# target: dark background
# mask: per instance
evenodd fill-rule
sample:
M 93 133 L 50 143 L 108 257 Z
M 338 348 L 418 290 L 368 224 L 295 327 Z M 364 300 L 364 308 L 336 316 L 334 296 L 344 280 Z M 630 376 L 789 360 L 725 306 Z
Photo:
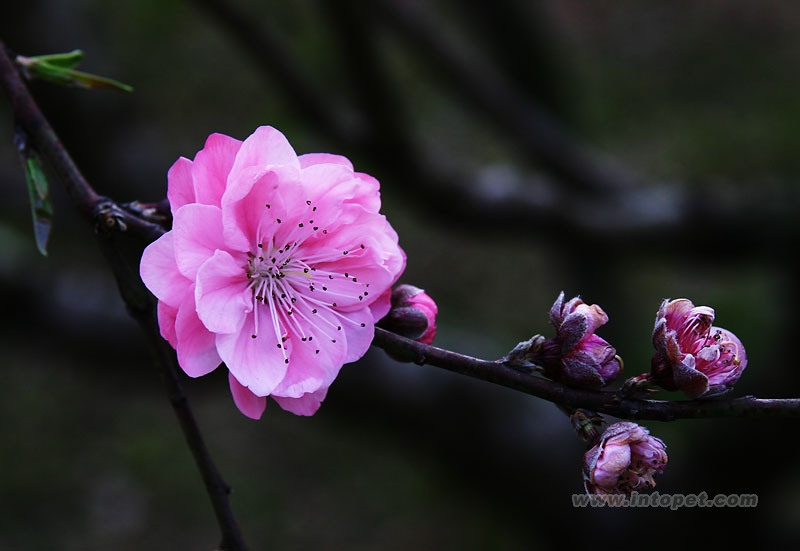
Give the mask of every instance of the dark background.
M 130 83 L 136 92 L 70 90 L 36 82 L 31 89 L 84 174 L 98 191 L 119 201 L 157 201 L 165 196 L 167 168 L 181 155 L 191 158 L 213 131 L 243 139 L 262 123 L 281 129 L 299 153 L 321 150 L 345 155 L 382 182 L 383 206 L 410 258 L 403 280 L 425 288 L 440 304 L 438 346 L 493 360 L 535 333 L 550 334 L 547 311 L 561 290 L 602 306 L 612 320 L 598 332 L 618 348 L 630 377 L 649 369 L 653 317 L 663 297 L 684 297 L 716 309 L 718 324 L 735 332 L 746 346 L 750 364 L 734 394 L 774 397 L 800 397 L 797 369 L 797 179 L 800 172 L 800 5 L 786 2 L 533 2 L 497 0 L 477 8 L 467 2 L 173 1 L 29 0 L 0 7 L 0 38 L 24 56 L 83 49 L 83 69 Z M 756 509 L 574 509 L 570 495 L 582 492 L 580 469 L 584 448 L 556 406 L 509 390 L 431 368 L 395 363 L 375 348 L 362 361 L 346 366 L 315 417 L 294 417 L 272 404 L 261 421 L 247 420 L 232 404 L 223 370 L 198 380 L 184 379 L 185 389 L 220 469 L 233 488 L 232 505 L 251 549 L 541 549 L 608 545 L 673 547 L 697 532 L 710 534 L 718 544 L 792 545 L 800 541 L 795 419 L 724 419 L 642 422 L 668 445 L 670 462 L 656 489 L 663 493 L 758 494 Z M 11 112 L 0 107 L 0 425 L 0 549 L 210 549 L 220 540 L 211 507 L 138 328 L 129 320 L 89 228 L 75 215 L 59 182 L 51 178 L 56 221 L 47 259 L 35 252 L 24 180 L 14 149 Z M 549 116 L 560 130 L 539 140 Z M 422 10 L 412 21 L 398 5 Z M 496 93 L 501 82 L 515 91 L 511 97 Z

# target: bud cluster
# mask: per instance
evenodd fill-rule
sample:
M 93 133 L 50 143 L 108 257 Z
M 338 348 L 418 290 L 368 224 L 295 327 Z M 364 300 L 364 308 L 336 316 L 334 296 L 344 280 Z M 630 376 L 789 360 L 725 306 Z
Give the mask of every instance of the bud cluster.
M 670 391 L 681 391 L 690 398 L 710 398 L 729 391 L 741 376 L 747 364 L 747 357 L 741 341 L 730 331 L 713 325 L 715 312 L 708 306 L 696 306 L 688 299 L 663 300 L 657 313 L 652 338 L 656 351 L 652 358 L 650 371 L 628 379 L 621 392 L 641 391 L 655 385 Z M 622 370 L 622 363 L 613 346 L 594 332 L 610 320 L 601 306 L 586 304 L 579 296 L 566 301 L 562 291 L 550 310 L 550 320 L 555 330 L 555 336 L 550 338 L 539 335 L 520 343 L 504 358 L 506 365 L 519 369 L 538 370 L 547 378 L 570 387 L 599 390 L 615 380 Z M 650 435 L 647 429 L 635 423 L 625 421 L 614 423 L 601 432 L 602 417 L 586 410 L 561 408 L 570 416 L 573 427 L 581 438 L 589 441 L 589 448 L 585 454 L 583 471 L 585 491 L 592 494 L 630 494 L 655 486 L 654 476 L 663 472 L 667 462 L 666 446 L 663 441 Z

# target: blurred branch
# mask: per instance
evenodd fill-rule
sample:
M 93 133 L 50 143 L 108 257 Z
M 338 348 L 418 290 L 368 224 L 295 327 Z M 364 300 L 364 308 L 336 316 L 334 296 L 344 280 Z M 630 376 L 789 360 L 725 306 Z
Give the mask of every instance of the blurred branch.
M 288 47 L 282 42 L 281 38 L 267 27 L 260 27 L 254 24 L 254 19 L 232 7 L 223 0 L 189 0 L 209 15 L 218 26 L 229 31 L 229 36 L 241 45 L 242 49 L 251 56 L 257 67 L 265 73 L 273 75 L 277 84 L 283 88 L 289 98 L 298 106 L 297 113 L 299 117 L 303 117 L 313 126 L 344 143 L 363 143 L 364 139 L 361 135 L 363 121 L 352 122 L 340 115 L 343 111 L 342 106 L 333 107 L 331 96 L 318 89 L 303 70 L 303 64 L 294 58 Z
M 596 391 L 571 388 L 544 378 L 522 372 L 504 365 L 503 360 L 491 361 L 479 359 L 421 343 L 395 334 L 377 327 L 373 344 L 391 353 L 392 357 L 420 365 L 430 365 L 526 393 L 551 402 L 567 410 L 586 409 L 624 419 L 639 420 L 673 421 L 677 419 L 723 417 L 772 417 L 800 415 L 800 399 L 760 399 L 751 396 L 702 400 L 670 401 L 648 400 L 631 397 L 620 391 Z
M 0 40 L 0 81 L 8 96 L 18 130 L 25 133 L 26 146 L 35 150 L 46 160 L 59 177 L 81 216 L 94 227 L 99 246 L 115 277 L 122 297 L 131 316 L 139 323 L 151 347 L 156 364 L 190 449 L 204 482 L 222 532 L 222 548 L 231 551 L 245 550 L 245 546 L 228 500 L 229 489 L 217 470 L 180 384 L 175 353 L 167 342 L 161 337 L 155 315 L 155 300 L 142 283 L 136 266 L 132 266 L 130 257 L 123 253 L 123 237 L 133 236 L 152 240 L 165 231 L 159 225 L 141 215 L 147 211 L 136 212 L 135 205 L 122 207 L 98 195 L 81 174 L 31 95 L 14 60 L 16 56 Z
M 383 181 L 392 179 L 417 211 L 424 211 L 433 220 L 477 232 L 493 231 L 526 239 L 546 233 L 552 242 L 602 247 L 610 254 L 623 245 L 628 252 L 676 252 L 701 258 L 709 255 L 709 240 L 697 236 L 712 235 L 714 255 L 735 258 L 768 254 L 779 261 L 785 257 L 779 252 L 796 244 L 800 230 L 793 213 L 800 197 L 794 184 L 754 182 L 737 186 L 699 182 L 654 182 L 604 158 L 573 136 L 560 123 L 487 60 L 470 57 L 445 39 L 445 25 L 426 3 L 385 0 L 359 5 L 347 2 L 333 6 L 322 3 L 341 43 L 332 46 L 344 46 L 341 64 L 360 95 L 352 100 L 353 126 L 337 115 L 344 109 L 331 92 L 314 80 L 277 32 L 254 25 L 255 20 L 223 0 L 191 0 L 214 17 L 213 23 L 223 28 L 256 61 L 256 65 L 296 106 L 298 115 L 332 139 L 378 162 Z M 485 114 L 526 153 L 541 160 L 546 173 L 531 176 L 512 168 L 475 175 L 471 168 L 453 164 L 419 146 L 423 142 L 398 126 L 406 107 L 387 73 L 390 63 L 382 57 L 373 32 L 381 23 L 394 29 L 452 89 Z
M 528 96 L 521 94 L 507 77 L 486 60 L 447 40 L 441 30 L 448 26 L 423 2 L 410 2 L 403 0 L 377 0 L 373 4 L 381 15 L 381 21 L 399 31 L 406 44 L 418 50 L 421 59 L 429 64 L 438 76 L 444 77 L 455 92 L 488 116 L 489 120 L 516 139 L 517 144 L 527 153 L 538 157 L 548 171 L 558 178 L 561 183 L 581 191 L 601 192 L 620 188 L 622 184 L 634 183 L 631 176 L 602 165 L 586 147 L 567 133 L 560 123 Z

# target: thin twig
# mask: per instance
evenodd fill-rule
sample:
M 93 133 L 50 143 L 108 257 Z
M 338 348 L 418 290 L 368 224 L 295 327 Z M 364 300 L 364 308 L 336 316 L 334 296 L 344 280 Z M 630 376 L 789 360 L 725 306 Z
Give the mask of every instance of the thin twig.
M 118 242 L 120 236 L 144 238 L 149 241 L 158 236 L 164 229 L 98 195 L 82 175 L 31 95 L 14 62 L 15 55 L 0 40 L 0 81 L 8 96 L 17 125 L 26 133 L 29 145 L 48 161 L 70 196 L 75 207 L 85 220 L 93 226 L 101 250 L 116 278 L 120 292 L 130 313 L 141 326 L 154 354 L 154 359 L 190 449 L 204 482 L 222 532 L 221 548 L 230 551 L 240 551 L 246 548 L 228 500 L 229 489 L 216 468 L 179 381 L 177 363 L 174 351 L 160 335 L 155 316 L 154 299 L 144 287 L 136 269 L 124 255 Z
M 705 400 L 668 401 L 638 399 L 613 391 L 596 391 L 571 388 L 538 376 L 521 372 L 504 365 L 502 361 L 491 361 L 475 358 L 408 339 L 377 327 L 373 344 L 391 353 L 393 357 L 422 365 L 430 365 L 523 392 L 549 401 L 570 410 L 578 408 L 586 409 L 625 419 L 642 419 L 662 421 L 690 418 L 784 416 L 800 416 L 800 399 L 759 399 L 751 396 Z

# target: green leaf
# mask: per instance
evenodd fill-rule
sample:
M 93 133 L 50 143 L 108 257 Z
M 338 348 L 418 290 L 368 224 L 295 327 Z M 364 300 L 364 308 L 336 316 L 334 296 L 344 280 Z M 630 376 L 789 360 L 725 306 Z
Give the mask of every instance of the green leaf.
M 86 89 L 97 88 L 116 88 L 128 92 L 133 92 L 133 87 L 124 83 L 108 78 L 70 69 L 64 69 L 63 73 L 69 77 L 75 85 Z
M 39 251 L 43 256 L 47 256 L 47 249 L 53 217 L 53 209 L 49 194 L 49 186 L 40 162 L 37 157 L 29 153 L 25 157 L 24 165 L 30 200 L 35 241 Z
M 29 78 L 38 78 L 59 84 L 87 89 L 98 88 L 114 88 L 129 92 L 133 92 L 133 87 L 113 79 L 75 70 L 75 68 L 82 59 L 83 54 L 79 49 L 72 52 L 29 57 L 17 56 L 16 61 L 24 70 Z
M 68 69 L 74 69 L 80 62 L 83 58 L 83 52 L 77 49 L 70 52 L 55 54 L 50 54 L 30 57 L 29 59 Z

